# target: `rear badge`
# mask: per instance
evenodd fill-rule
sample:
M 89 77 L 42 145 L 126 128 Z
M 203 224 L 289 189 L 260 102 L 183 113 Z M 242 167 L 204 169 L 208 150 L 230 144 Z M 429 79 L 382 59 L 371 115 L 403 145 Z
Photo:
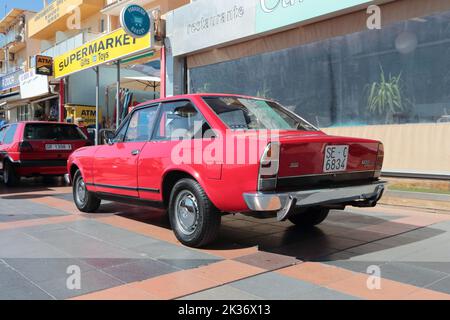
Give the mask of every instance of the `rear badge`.
M 362 160 L 362 162 L 361 162 L 364 167 L 370 167 L 375 164 L 373 161 L 369 160 Z

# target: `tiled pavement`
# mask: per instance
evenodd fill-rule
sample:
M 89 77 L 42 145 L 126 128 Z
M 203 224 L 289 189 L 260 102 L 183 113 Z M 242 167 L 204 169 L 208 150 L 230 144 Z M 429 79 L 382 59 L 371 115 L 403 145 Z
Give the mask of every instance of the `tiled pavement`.
M 325 223 L 310 231 L 300 230 L 288 222 L 278 223 L 272 218 L 261 219 L 240 215 L 224 217 L 220 238 L 215 244 L 204 250 L 186 248 L 179 244 L 168 227 L 163 211 L 111 203 L 103 204 L 99 213 L 94 215 L 79 214 L 71 201 L 71 188 L 62 186 L 50 186 L 27 181 L 22 188 L 12 189 L 0 188 L 0 299 L 294 299 L 450 299 L 450 214 L 423 212 L 413 208 L 380 206 L 372 209 L 359 209 L 351 208 L 344 212 L 334 212 Z M 81 272 L 81 290 L 67 290 L 69 266 L 76 266 Z M 374 266 L 379 267 L 381 277 L 380 288 L 370 290 L 367 285 L 377 282 L 366 273 Z

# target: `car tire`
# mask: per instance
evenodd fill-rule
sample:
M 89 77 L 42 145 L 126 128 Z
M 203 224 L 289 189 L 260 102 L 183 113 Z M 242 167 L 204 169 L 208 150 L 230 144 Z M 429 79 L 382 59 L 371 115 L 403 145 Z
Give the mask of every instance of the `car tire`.
M 78 170 L 75 174 L 73 179 L 74 183 L 73 184 L 73 196 L 76 207 L 82 212 L 87 213 L 93 213 L 98 210 L 98 209 L 102 201 L 93 194 L 94 193 L 88 191 L 80 171 Z
M 13 166 L 10 161 L 5 161 L 4 165 L 3 174 L 3 180 L 5 185 L 9 187 L 13 187 L 18 185 L 20 181 L 20 178 L 15 171 Z
M 187 246 L 196 248 L 203 247 L 212 242 L 217 238 L 219 232 L 221 221 L 221 214 L 217 208 L 212 203 L 199 183 L 192 179 L 182 179 L 176 183 L 172 190 L 169 205 L 169 216 L 171 227 L 177 238 L 181 243 Z
M 307 209 L 302 209 L 294 211 L 290 217 L 288 218 L 290 222 L 300 227 L 309 228 L 318 225 L 324 221 L 328 216 L 330 210 L 325 208 L 309 208 Z

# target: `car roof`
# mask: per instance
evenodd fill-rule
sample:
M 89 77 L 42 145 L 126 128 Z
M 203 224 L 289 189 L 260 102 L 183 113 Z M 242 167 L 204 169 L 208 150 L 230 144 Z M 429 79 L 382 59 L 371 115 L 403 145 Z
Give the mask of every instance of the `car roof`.
M 273 100 L 259 97 L 235 94 L 215 93 L 196 93 L 194 94 L 189 94 L 177 95 L 169 97 L 152 100 L 147 101 L 136 106 L 135 108 L 145 106 L 151 103 L 157 103 L 176 100 L 189 99 L 196 97 L 234 97 L 250 99 L 266 100 L 271 101 Z

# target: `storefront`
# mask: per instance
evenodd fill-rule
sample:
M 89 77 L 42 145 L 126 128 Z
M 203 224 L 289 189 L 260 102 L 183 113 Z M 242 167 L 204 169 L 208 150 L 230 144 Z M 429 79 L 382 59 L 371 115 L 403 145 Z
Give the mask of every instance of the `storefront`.
M 161 70 L 159 52 L 154 51 L 154 42 L 151 33 L 139 38 L 135 38 L 129 35 L 124 29 L 120 28 L 108 34 L 104 35 L 54 59 L 55 79 L 65 79 L 66 84 L 65 103 L 68 110 L 72 105 L 85 106 L 98 106 L 98 119 L 99 129 L 106 128 L 115 128 L 126 115 L 131 107 L 159 96 L 159 87 Z M 86 123 L 86 119 L 78 118 Z M 68 113 L 66 119 L 72 116 Z
M 342 134 L 381 139 L 386 146 L 386 160 L 385 171 L 415 173 L 450 174 L 450 133 L 449 60 L 446 53 L 450 51 L 450 3 L 441 1 L 400 0 L 388 1 L 342 1 L 310 0 L 285 2 L 274 0 L 239 0 L 221 1 L 196 1 L 174 11 L 168 17 L 168 35 L 173 55 L 171 62 L 171 93 L 190 92 L 225 92 L 269 97 L 279 101 L 317 126 L 332 134 Z M 372 4 L 379 5 L 380 28 L 368 29 L 368 21 L 377 20 L 377 10 L 366 10 Z M 386 93 L 385 88 L 393 88 L 392 92 Z
M 28 104 L 27 100 L 23 100 L 20 95 L 20 84 L 19 77 L 23 74 L 23 70 L 19 69 L 9 73 L 0 77 L 0 119 L 4 119 L 8 122 L 13 122 L 18 120 L 21 114 L 21 107 L 25 106 Z

